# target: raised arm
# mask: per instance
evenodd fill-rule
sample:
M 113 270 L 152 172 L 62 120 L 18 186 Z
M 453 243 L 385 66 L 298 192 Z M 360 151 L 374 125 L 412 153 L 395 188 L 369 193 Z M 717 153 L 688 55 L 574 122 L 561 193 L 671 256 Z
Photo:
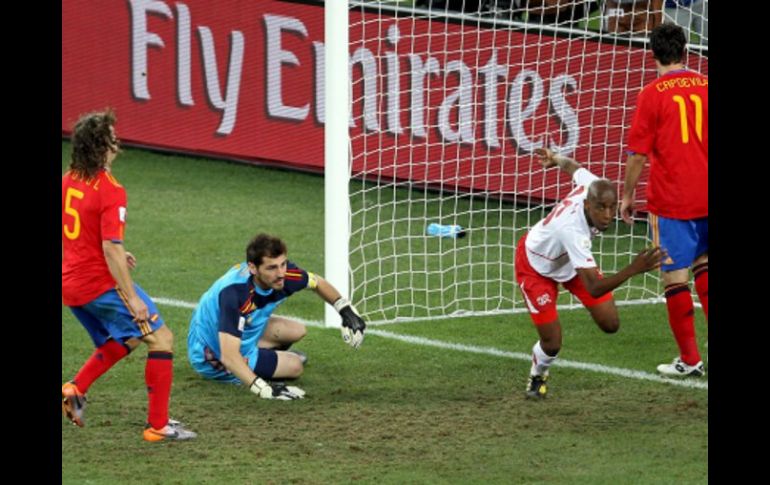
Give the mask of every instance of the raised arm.
M 549 149 L 545 148 L 538 148 L 534 150 L 544 168 L 549 168 L 554 166 L 558 166 L 562 170 L 566 172 L 570 177 L 580 168 L 580 164 L 574 160 L 564 156 L 555 153 Z

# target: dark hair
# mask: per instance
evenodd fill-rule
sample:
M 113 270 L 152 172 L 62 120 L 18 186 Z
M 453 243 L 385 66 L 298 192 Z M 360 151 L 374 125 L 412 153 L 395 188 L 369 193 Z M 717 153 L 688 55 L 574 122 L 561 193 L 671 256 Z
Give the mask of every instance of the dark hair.
M 246 249 L 246 254 L 247 262 L 252 263 L 258 267 L 260 266 L 264 257 L 274 258 L 287 253 L 287 248 L 285 243 L 279 238 L 262 233 L 260 233 L 250 242 Z
M 651 46 L 655 59 L 659 61 L 662 65 L 668 65 L 681 62 L 684 57 L 686 39 L 684 31 L 680 26 L 673 24 L 660 24 L 653 29 L 650 36 Z
M 110 131 L 110 127 L 115 125 L 116 119 L 114 112 L 110 107 L 101 112 L 93 112 L 80 116 L 73 129 L 72 136 L 71 162 L 69 168 L 79 176 L 86 178 L 92 178 L 105 165 L 107 158 L 107 152 L 117 143 Z

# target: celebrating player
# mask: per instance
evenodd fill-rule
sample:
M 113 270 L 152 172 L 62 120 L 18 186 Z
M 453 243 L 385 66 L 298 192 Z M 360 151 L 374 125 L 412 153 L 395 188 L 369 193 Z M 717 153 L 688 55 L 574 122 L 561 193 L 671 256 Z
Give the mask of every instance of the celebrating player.
M 515 259 L 515 275 L 540 339 L 533 347 L 532 364 L 526 391 L 527 397 L 544 398 L 547 392 L 546 381 L 549 375 L 549 368 L 556 359 L 562 343 L 561 326 L 556 307 L 559 283 L 579 299 L 588 310 L 596 323 L 604 332 L 613 333 L 618 330 L 620 322 L 611 291 L 633 276 L 659 267 L 663 255 L 659 247 L 642 250 L 629 265 L 612 276 L 603 277 L 591 252 L 592 238 L 608 229 L 617 209 L 617 194 L 611 182 L 597 177 L 573 160 L 544 149 L 535 149 L 544 168 L 557 166 L 571 176 L 577 187 L 526 234 L 518 242 Z

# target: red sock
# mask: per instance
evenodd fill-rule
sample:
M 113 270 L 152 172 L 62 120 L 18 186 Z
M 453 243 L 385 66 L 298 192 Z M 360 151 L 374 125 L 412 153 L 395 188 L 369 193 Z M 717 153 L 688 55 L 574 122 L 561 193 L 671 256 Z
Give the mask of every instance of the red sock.
M 698 295 L 707 321 L 708 321 L 708 262 L 695 266 L 693 269 L 696 291 Z
M 680 351 L 680 357 L 685 364 L 694 365 L 701 360 L 697 347 L 695 336 L 693 310 L 693 303 L 688 284 L 674 284 L 666 287 L 665 294 L 668 312 L 669 323 Z
M 173 376 L 173 353 L 169 352 L 151 351 L 148 355 L 145 370 L 145 379 L 147 387 L 148 397 L 148 421 L 151 426 L 156 429 L 162 429 L 168 422 L 168 410 L 171 387 Z
M 72 381 L 82 393 L 86 393 L 91 384 L 95 381 L 115 364 L 129 353 L 129 348 L 113 339 L 110 339 L 93 353 L 80 369 Z

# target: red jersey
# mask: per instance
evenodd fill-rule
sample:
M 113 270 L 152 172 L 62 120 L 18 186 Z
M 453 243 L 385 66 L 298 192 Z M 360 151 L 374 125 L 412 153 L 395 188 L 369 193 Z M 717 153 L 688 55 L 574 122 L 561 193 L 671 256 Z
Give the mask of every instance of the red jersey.
M 650 161 L 650 176 L 647 186 L 647 198 L 648 210 L 653 214 L 675 219 L 694 219 L 708 216 L 708 77 L 695 72 L 686 70 L 675 70 L 667 73 L 643 88 L 638 97 L 636 110 L 630 131 L 628 149 L 636 153 L 645 154 Z
M 123 241 L 126 215 L 126 191 L 109 172 L 102 170 L 92 179 L 85 180 L 68 171 L 63 177 L 62 186 L 62 238 L 63 250 L 62 273 L 62 295 L 64 304 L 70 306 L 82 306 L 106 291 L 116 286 L 116 282 L 110 272 L 102 248 L 102 242 L 106 240 Z

